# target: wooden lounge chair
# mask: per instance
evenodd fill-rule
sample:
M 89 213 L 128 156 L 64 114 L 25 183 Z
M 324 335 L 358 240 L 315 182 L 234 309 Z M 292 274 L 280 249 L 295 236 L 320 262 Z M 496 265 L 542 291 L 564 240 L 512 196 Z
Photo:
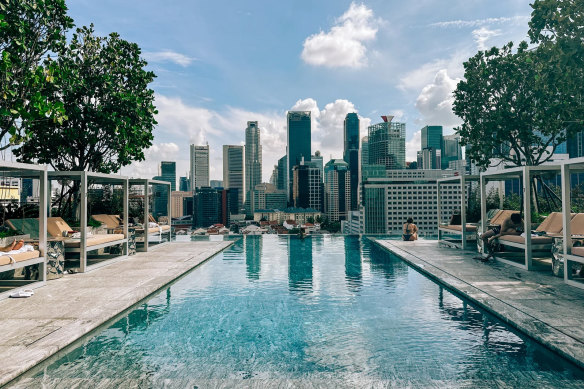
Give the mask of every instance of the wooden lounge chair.
M 562 233 L 563 227 L 563 215 L 559 212 L 551 212 L 546 218 L 537 228 L 535 231 L 545 235 L 536 236 L 532 236 L 531 239 L 532 250 L 543 251 L 551 250 L 551 246 L 553 242 L 553 237 L 558 236 Z M 505 235 L 498 238 L 499 244 L 512 247 L 519 248 L 525 250 L 525 237 L 518 235 Z
M 574 245 L 574 240 L 578 239 L 581 244 L 584 239 L 584 213 L 579 213 L 574 215 L 570 223 L 570 230 Z M 573 246 L 571 249 L 571 255 L 580 257 L 584 257 L 584 246 Z
M 63 233 L 66 232 L 72 231 L 72 228 L 60 217 L 49 217 L 47 220 L 47 231 L 51 238 L 63 240 L 65 244 L 66 251 L 79 252 L 81 244 L 80 239 L 68 237 L 63 237 Z M 98 234 L 86 238 L 86 247 L 91 247 L 92 250 L 96 250 L 100 248 L 111 246 L 123 243 L 125 239 L 123 234 Z

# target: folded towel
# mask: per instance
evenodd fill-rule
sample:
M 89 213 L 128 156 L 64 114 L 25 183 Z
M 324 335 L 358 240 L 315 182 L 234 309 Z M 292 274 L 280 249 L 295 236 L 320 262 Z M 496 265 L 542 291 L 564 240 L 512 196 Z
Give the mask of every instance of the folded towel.
M 158 224 L 153 222 L 149 222 L 149 228 L 156 228 L 160 226 Z

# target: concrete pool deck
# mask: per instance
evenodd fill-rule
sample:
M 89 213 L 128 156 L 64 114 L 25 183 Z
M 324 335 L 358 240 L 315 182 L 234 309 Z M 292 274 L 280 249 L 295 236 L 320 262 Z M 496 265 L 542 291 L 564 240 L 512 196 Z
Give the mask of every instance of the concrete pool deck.
M 544 273 L 524 270 L 492 260 L 486 263 L 473 259 L 477 252 L 465 251 L 440 246 L 438 241 L 424 241 L 408 242 L 377 239 L 373 241 L 395 254 L 417 270 L 453 290 L 480 307 L 485 309 L 504 322 L 526 334 L 540 343 L 578 365 L 584 368 L 584 290 L 564 284 L 563 279 L 551 276 L 551 270 Z
M 66 275 L 60 279 L 48 281 L 45 287 L 36 289 L 34 297 L 22 299 L 7 299 L 0 302 L 0 382 L 0 386 L 4 385 L 99 327 L 117 316 L 231 245 L 233 241 L 197 241 L 195 242 L 173 242 L 157 247 L 151 247 L 149 252 L 140 253 L 87 273 Z

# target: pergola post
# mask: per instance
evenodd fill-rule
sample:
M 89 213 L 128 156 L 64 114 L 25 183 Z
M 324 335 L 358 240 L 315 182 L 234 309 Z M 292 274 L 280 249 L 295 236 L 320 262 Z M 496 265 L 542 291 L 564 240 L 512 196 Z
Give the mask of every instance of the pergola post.
M 440 241 L 442 238 L 442 234 L 440 229 L 441 223 L 441 217 L 442 213 L 441 208 L 441 199 L 440 182 L 441 181 L 437 180 L 437 210 L 438 230 L 438 240 Z
M 144 249 L 147 253 L 148 248 L 149 216 L 149 197 L 150 199 L 149 192 L 149 186 L 148 181 L 147 179 L 144 183 Z
M 41 171 L 39 175 L 39 247 L 40 255 L 46 259 L 40 265 L 40 281 L 44 282 L 46 281 L 47 265 L 47 210 L 47 203 L 49 203 L 47 196 L 47 191 L 48 175 L 45 167 L 45 170 Z
M 481 232 L 483 235 L 486 231 L 487 227 L 487 223 L 486 219 L 487 215 L 486 190 L 486 180 L 482 173 L 480 175 L 480 190 L 481 212 Z M 483 254 L 485 250 L 485 247 L 483 247 Z
M 167 215 L 168 221 L 170 228 L 168 239 L 169 243 L 172 239 L 172 226 L 171 207 L 171 202 L 172 188 L 170 184 L 167 187 L 167 191 L 168 195 L 167 200 Z
M 122 183 L 123 189 L 123 233 L 126 240 L 123 246 L 123 255 L 129 255 L 129 230 L 128 223 L 129 201 L 129 182 L 126 178 Z
M 464 174 L 460 175 L 461 197 L 461 216 L 462 238 L 462 249 L 465 250 L 467 249 L 467 243 L 466 236 L 467 238 L 466 217 L 466 187 Z
M 571 188 L 571 177 L 569 164 L 563 163 L 561 167 L 562 197 L 563 228 L 563 243 L 564 265 L 564 279 L 566 283 L 571 277 L 571 273 L 569 263 L 567 256 L 571 253 L 572 246 L 571 231 Z
M 531 166 L 524 166 L 522 170 L 523 170 L 523 192 L 524 214 L 524 222 L 525 244 L 525 266 L 527 270 L 531 270 L 532 266 L 531 221 L 531 197 L 532 193 L 531 176 Z
M 80 198 L 81 202 L 80 215 L 80 254 L 79 252 L 80 260 L 80 272 L 85 272 L 87 264 L 87 219 L 88 215 L 87 214 L 88 209 L 87 204 L 87 176 L 86 172 L 81 172 L 80 177 Z

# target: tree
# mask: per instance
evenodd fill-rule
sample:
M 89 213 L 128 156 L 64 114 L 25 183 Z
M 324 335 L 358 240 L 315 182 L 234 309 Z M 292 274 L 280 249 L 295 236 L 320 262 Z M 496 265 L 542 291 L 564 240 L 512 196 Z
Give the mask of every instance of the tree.
M 50 99 L 43 91 L 47 84 L 52 84 L 59 71 L 50 58 L 42 59 L 50 52 L 58 52 L 65 43 L 65 32 L 73 26 L 73 20 L 66 15 L 67 8 L 64 0 L 0 0 L 0 127 L 0 140 L 4 140 L 8 136 L 7 143 L 0 145 L 0 149 L 5 149 L 21 142 L 31 131 L 31 126 L 64 121 L 65 117 L 62 102 Z
M 148 64 L 140 56 L 141 51 L 137 45 L 121 39 L 118 34 L 112 33 L 107 37 L 95 36 L 92 26 L 77 29 L 70 43 L 59 51 L 56 63 L 59 70 L 59 79 L 44 89 L 53 100 L 62 102 L 67 118 L 64 122 L 32 123 L 30 137 L 14 152 L 21 162 L 37 161 L 48 164 L 56 170 L 81 170 L 108 173 L 116 172 L 133 161 L 144 159 L 144 149 L 151 146 L 155 122 L 154 92 L 147 87 L 154 80 L 155 74 L 143 68 Z
M 538 81 L 548 70 L 539 49 L 529 50 L 526 42 L 521 42 L 515 53 L 511 42 L 500 49 L 495 47 L 485 52 L 481 51 L 464 63 L 465 73 L 465 80 L 459 82 L 455 91 L 454 112 L 463 120 L 463 124 L 455 130 L 461 135 L 461 144 L 466 146 L 466 155 L 479 166 L 488 167 L 493 157 L 517 166 L 526 165 L 539 165 L 550 159 L 558 145 L 565 141 L 574 129 L 566 124 L 571 118 L 573 102 L 564 100 L 546 84 Z

